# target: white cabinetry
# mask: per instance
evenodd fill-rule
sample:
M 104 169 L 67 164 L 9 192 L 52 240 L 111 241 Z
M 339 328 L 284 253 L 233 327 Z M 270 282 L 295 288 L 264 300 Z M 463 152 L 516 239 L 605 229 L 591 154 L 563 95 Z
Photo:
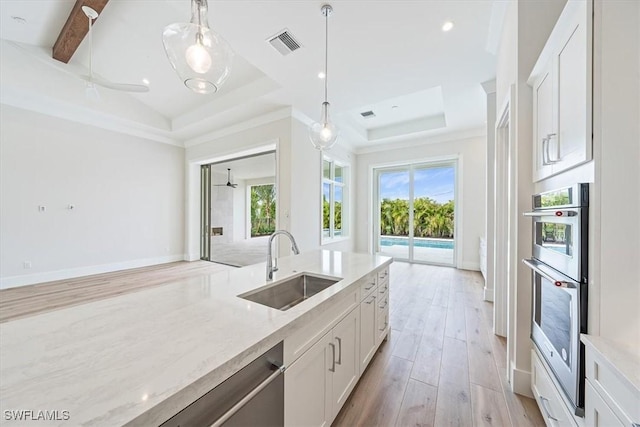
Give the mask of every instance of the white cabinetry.
M 376 347 L 386 338 L 389 332 L 389 274 L 388 268 L 378 273 L 378 278 L 376 318 L 376 323 L 377 327 L 376 332 Z
M 358 351 L 359 311 L 354 309 L 332 329 L 299 358 L 286 369 L 285 380 L 285 426 L 320 426 L 329 425 L 344 403 L 355 386 L 359 377 Z
M 640 425 L 640 357 L 617 345 L 598 337 L 583 335 L 582 340 L 585 344 L 586 364 L 585 424 L 590 427 L 631 426 Z
M 553 380 L 542 360 L 535 350 L 532 350 L 532 381 L 531 388 L 537 403 L 540 409 L 547 426 L 571 426 L 573 427 L 580 426 L 569 410 Z
M 590 160 L 592 156 L 592 51 L 593 5 L 591 0 L 585 1 L 569 0 L 557 22 L 536 64 L 528 81 L 533 90 L 533 178 L 535 182 Z
M 333 337 L 329 333 L 324 336 L 291 365 L 286 368 L 284 385 L 285 393 L 285 416 L 284 420 L 286 426 L 329 426 L 331 421 L 331 404 L 332 398 L 330 394 L 332 390 L 329 383 L 331 376 L 326 374 L 333 363 L 333 355 L 329 345 Z
M 354 310 L 337 325 L 333 328 L 333 340 L 329 345 L 331 346 L 335 364 L 332 369 L 328 369 L 327 372 L 332 377 L 330 381 L 331 387 L 331 406 L 332 404 L 331 421 L 336 416 L 340 409 L 346 401 L 357 382 L 360 374 L 359 365 L 358 337 L 360 329 L 360 314 L 358 309 Z
M 373 357 L 377 348 L 376 344 L 377 340 L 377 324 L 375 324 L 377 307 L 376 301 L 377 297 L 377 292 L 375 292 L 368 296 L 361 302 L 360 309 L 361 326 L 360 333 L 360 370 L 362 373 Z
M 367 365 L 373 357 L 378 347 L 388 332 L 388 267 L 364 277 L 358 283 L 356 291 L 350 292 L 327 309 L 324 314 L 284 340 L 285 378 L 285 426 L 329 426 L 346 401 Z

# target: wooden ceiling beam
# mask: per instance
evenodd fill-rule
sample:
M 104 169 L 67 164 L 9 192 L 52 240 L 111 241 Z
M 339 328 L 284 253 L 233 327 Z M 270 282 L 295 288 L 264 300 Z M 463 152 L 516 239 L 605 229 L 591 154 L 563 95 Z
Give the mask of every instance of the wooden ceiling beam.
M 68 63 L 71 58 L 88 32 L 88 19 L 81 8 L 86 5 L 94 9 L 99 15 L 110 0 L 77 0 L 52 49 L 52 57 L 55 59 L 64 63 Z

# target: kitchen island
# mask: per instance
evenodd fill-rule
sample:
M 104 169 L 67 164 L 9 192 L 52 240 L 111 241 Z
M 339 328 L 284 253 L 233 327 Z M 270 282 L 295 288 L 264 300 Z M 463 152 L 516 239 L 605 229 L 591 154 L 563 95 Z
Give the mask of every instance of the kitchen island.
M 56 411 L 58 420 L 33 422 L 34 425 L 146 426 L 159 425 L 219 384 L 277 343 L 295 335 L 318 319 L 346 294 L 356 293 L 359 302 L 361 281 L 373 272 L 388 267 L 392 259 L 381 256 L 330 251 L 315 251 L 279 259 L 280 268 L 274 275 L 274 283 L 301 272 L 341 278 L 336 284 L 284 312 L 236 296 L 266 286 L 264 263 L 206 276 L 188 278 L 173 284 L 0 324 L 0 403 L 4 425 L 25 425 L 24 421 L 8 420 L 7 411 Z

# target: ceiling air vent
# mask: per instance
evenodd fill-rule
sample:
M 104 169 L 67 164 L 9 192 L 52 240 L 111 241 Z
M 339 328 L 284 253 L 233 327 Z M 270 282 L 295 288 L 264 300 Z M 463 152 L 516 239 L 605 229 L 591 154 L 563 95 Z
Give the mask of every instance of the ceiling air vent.
M 360 113 L 363 118 L 372 118 L 376 116 L 374 112 L 370 110 L 371 111 L 360 112 L 362 113 Z
M 284 56 L 300 48 L 301 46 L 299 43 L 287 29 L 285 29 L 267 40 L 274 48 Z

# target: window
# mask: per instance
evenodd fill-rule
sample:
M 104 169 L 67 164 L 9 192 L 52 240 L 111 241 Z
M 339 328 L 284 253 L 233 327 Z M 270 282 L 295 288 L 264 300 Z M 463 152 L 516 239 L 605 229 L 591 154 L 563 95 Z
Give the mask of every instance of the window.
M 323 165 L 322 188 L 322 242 L 333 239 L 347 236 L 348 212 L 347 202 L 348 194 L 346 182 L 347 182 L 348 167 L 328 158 L 323 158 Z

